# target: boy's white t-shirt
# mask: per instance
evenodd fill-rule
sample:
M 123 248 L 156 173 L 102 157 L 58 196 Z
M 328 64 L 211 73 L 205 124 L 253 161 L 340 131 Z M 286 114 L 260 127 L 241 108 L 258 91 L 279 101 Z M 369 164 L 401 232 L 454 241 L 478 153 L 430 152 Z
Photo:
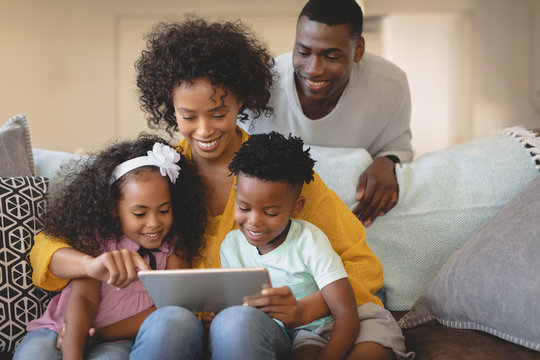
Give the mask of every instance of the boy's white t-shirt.
M 273 287 L 280 287 L 286 285 L 290 287 L 295 297 L 299 299 L 319 290 L 331 283 L 347 276 L 340 258 L 334 250 L 325 234 L 318 227 L 304 220 L 291 220 L 291 225 L 285 241 L 275 249 L 265 255 L 260 255 L 256 247 L 249 244 L 240 230 L 234 230 L 228 233 L 221 245 L 220 256 L 221 265 L 225 268 L 258 267 L 267 267 Z M 302 329 L 313 330 L 326 323 L 333 320 L 332 316 L 328 316 L 301 327 Z

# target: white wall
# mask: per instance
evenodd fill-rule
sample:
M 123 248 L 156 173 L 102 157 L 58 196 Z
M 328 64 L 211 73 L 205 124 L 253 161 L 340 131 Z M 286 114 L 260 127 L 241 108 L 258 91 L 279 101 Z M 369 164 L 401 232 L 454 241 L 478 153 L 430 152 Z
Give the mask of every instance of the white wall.
M 382 54 L 402 67 L 408 75 L 411 88 L 413 143 L 417 154 L 458 143 L 469 139 L 492 134 L 505 127 L 519 125 L 534 128 L 540 127 L 540 91 L 539 80 L 534 81 L 534 74 L 540 74 L 540 0 L 458 0 L 452 1 L 428 0 L 365 0 L 367 16 L 383 17 L 381 44 L 376 44 Z M 365 46 L 369 51 L 369 42 Z
M 33 146 L 70 151 L 99 147 L 110 139 L 148 128 L 138 107 L 135 92 L 133 62 L 143 45 L 142 36 L 157 19 L 179 18 L 186 12 L 194 12 L 206 16 L 241 17 L 251 24 L 259 35 L 267 39 L 275 55 L 292 48 L 296 18 L 304 0 L 200 0 L 196 2 L 189 0 L 17 0 L 0 0 L 0 123 L 12 115 L 23 111 L 29 117 Z M 440 109 L 440 115 L 430 119 L 439 132 L 445 133 L 451 143 L 489 134 L 507 125 L 522 124 L 531 127 L 540 127 L 540 104 L 536 108 L 533 95 L 538 87 L 532 79 L 539 76 L 538 64 L 540 37 L 538 27 L 540 13 L 538 0 L 364 0 L 367 15 L 398 19 L 422 15 L 427 22 L 430 16 L 453 16 L 470 19 L 470 46 L 468 51 L 455 37 L 441 48 L 468 52 L 471 74 L 465 77 L 471 83 L 467 89 L 470 95 L 450 109 Z M 436 100 L 419 96 L 415 89 L 427 86 L 410 77 L 413 94 L 413 111 L 423 112 Z M 423 131 L 421 126 L 415 132 L 416 147 L 426 149 L 441 145 L 441 140 L 434 139 L 434 131 Z M 453 73 L 456 68 L 440 69 L 453 64 L 432 61 L 432 65 L 447 73 Z M 401 23 L 403 33 L 415 33 L 415 29 L 404 21 L 396 21 L 394 25 Z M 430 43 L 416 38 L 407 39 L 409 44 Z M 410 59 L 418 56 L 414 53 L 406 56 Z M 380 52 L 386 48 L 380 43 Z M 407 71 L 407 67 L 395 60 Z
M 142 37 L 157 20 L 180 19 L 187 12 L 200 14 L 207 17 L 242 18 L 253 26 L 259 36 L 268 40 L 273 51 L 279 53 L 292 49 L 296 18 L 304 2 L 296 0 L 274 0 L 270 2 L 259 0 L 202 0 L 198 1 L 184 0 L 114 0 L 48 0 L 0 0 L 0 115 L 1 123 L 14 114 L 22 112 L 29 117 L 32 144 L 37 147 L 70 151 L 87 150 L 99 147 L 111 139 L 147 129 L 145 120 L 138 107 L 135 93 L 133 63 L 144 45 Z

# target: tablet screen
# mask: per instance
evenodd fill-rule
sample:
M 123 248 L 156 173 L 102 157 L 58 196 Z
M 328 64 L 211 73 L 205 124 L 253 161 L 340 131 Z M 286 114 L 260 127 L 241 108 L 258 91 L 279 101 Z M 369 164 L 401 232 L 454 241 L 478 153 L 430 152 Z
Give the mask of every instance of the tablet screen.
M 181 306 L 194 312 L 217 312 L 227 307 L 242 304 L 244 297 L 253 296 L 260 292 L 262 288 L 271 286 L 267 270 L 263 268 L 217 268 L 213 269 L 152 270 L 140 271 L 138 275 L 157 308 L 172 305 Z

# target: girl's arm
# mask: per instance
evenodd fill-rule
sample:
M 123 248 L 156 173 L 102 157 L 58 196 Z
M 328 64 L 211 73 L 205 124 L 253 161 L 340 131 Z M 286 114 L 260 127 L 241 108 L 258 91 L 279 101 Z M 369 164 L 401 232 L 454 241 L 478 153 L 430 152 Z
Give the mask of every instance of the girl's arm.
M 103 341 L 112 341 L 124 339 L 135 338 L 141 325 L 148 315 L 150 315 L 156 308 L 153 306 L 138 314 L 103 328 L 95 329 L 92 341 L 102 342 Z M 167 259 L 166 269 L 174 269 L 189 268 L 189 266 L 183 258 L 173 253 Z
M 115 323 L 99 329 L 94 329 L 91 341 L 93 343 L 106 342 L 120 340 L 131 339 L 135 338 L 141 325 L 146 318 L 156 309 L 155 306 L 151 306 L 151 307 L 133 316 Z
M 321 291 L 328 306 L 335 320 L 331 333 L 329 341 L 322 351 L 317 359 L 343 359 L 351 349 L 358 335 L 360 328 L 360 322 L 356 302 L 352 288 L 348 278 L 342 278 L 327 285 Z
M 98 307 L 100 299 L 100 282 L 94 279 L 88 278 L 72 279 L 71 286 L 71 290 L 66 310 L 64 321 L 64 328 L 59 338 L 58 345 L 61 349 L 63 359 L 78 359 L 82 360 L 87 341 L 87 336 Z
M 49 270 L 56 276 L 62 278 L 73 279 L 83 277 L 88 277 L 105 282 L 116 287 L 122 288 L 137 280 L 137 270 L 146 270 L 150 268 L 138 253 L 129 251 L 125 249 L 106 252 L 97 257 L 93 257 L 78 251 L 72 248 L 62 248 L 53 253 L 49 266 Z

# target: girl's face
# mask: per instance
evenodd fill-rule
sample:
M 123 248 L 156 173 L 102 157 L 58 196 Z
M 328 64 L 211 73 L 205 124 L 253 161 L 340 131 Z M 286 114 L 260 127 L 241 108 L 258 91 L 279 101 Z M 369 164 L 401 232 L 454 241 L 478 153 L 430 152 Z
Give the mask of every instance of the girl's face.
M 118 212 L 124 234 L 129 238 L 145 248 L 152 249 L 159 247 L 166 236 L 169 232 L 173 221 L 173 217 L 169 186 L 167 178 L 162 176 L 159 171 L 143 171 L 135 175 L 130 175 L 122 185 L 121 190 L 122 196 L 118 204 Z
M 235 131 L 236 127 L 238 112 L 242 104 L 231 91 L 226 96 L 223 88 L 213 86 L 206 78 L 196 78 L 191 83 L 185 82 L 173 88 L 172 96 L 179 130 L 191 147 L 193 157 L 208 160 L 206 161 L 224 160 L 228 163 L 240 146 L 241 139 Z

